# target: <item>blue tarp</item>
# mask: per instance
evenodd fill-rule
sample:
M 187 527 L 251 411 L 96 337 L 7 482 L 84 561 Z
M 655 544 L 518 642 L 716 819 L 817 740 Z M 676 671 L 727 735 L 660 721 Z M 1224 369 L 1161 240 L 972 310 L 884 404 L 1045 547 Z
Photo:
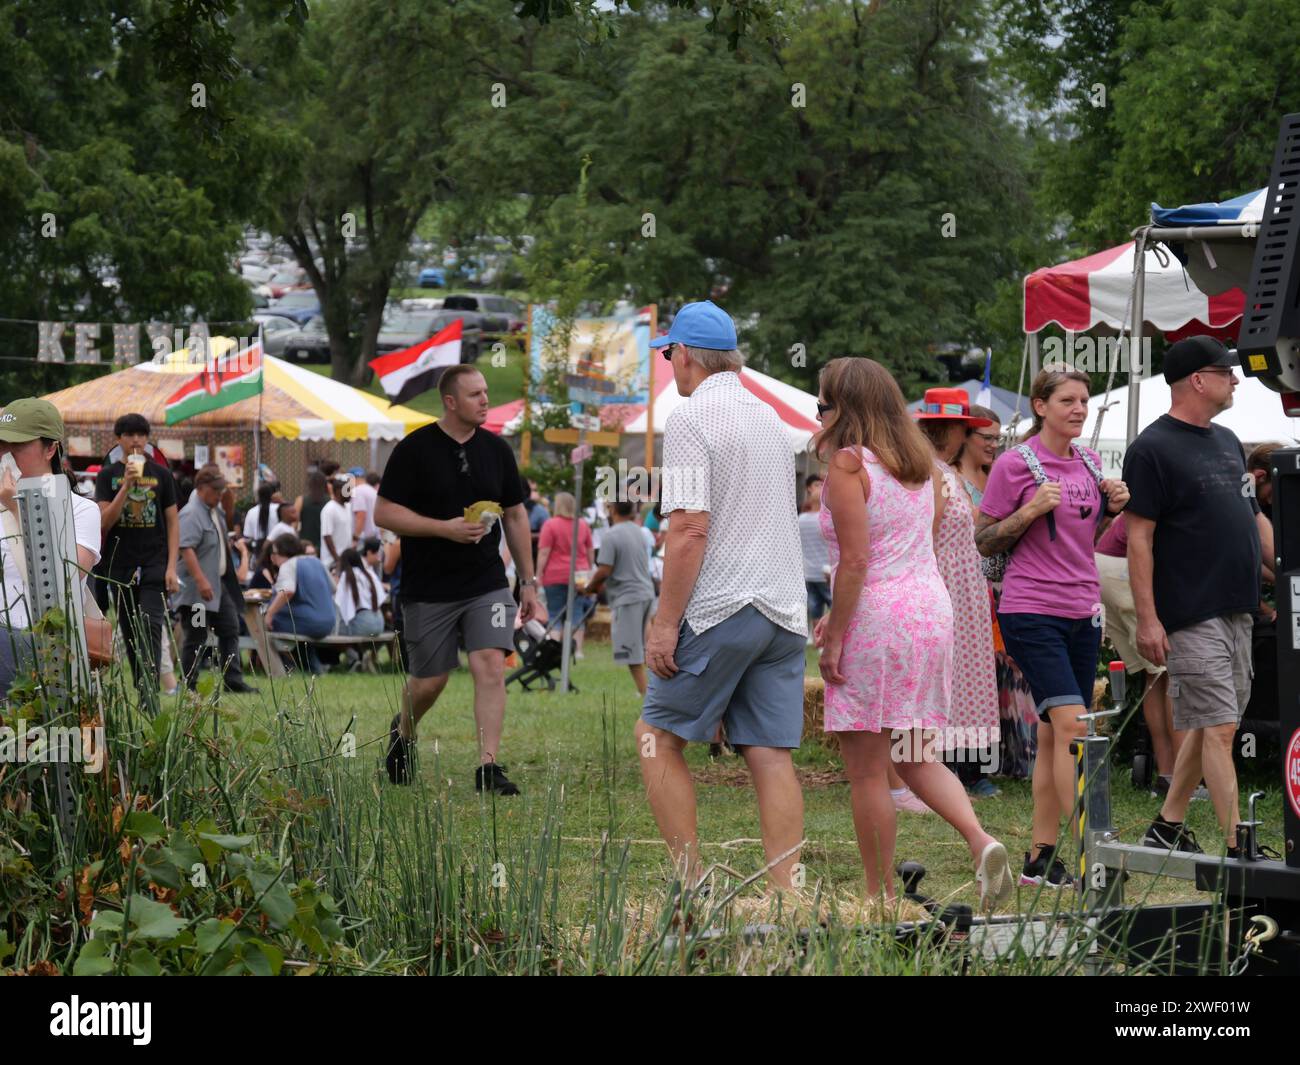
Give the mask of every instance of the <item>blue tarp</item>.
M 1200 203 L 1164 209 L 1154 202 L 1151 206 L 1151 217 L 1154 224 L 1164 227 L 1181 227 L 1238 224 L 1261 221 L 1268 188 L 1264 188 L 1217 203 Z

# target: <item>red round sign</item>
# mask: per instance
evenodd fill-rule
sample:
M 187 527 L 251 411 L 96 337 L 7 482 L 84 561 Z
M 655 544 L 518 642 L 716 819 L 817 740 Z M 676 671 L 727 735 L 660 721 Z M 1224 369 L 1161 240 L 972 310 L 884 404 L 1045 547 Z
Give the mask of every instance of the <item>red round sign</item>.
M 1300 815 L 1300 729 L 1297 729 L 1292 735 L 1284 753 L 1284 790 L 1293 810 L 1298 818 Z

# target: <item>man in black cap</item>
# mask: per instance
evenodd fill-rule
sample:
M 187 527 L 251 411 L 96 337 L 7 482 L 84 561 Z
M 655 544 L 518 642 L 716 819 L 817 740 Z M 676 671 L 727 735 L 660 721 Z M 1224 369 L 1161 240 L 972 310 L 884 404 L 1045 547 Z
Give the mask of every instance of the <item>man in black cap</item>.
M 1164 373 L 1172 392 L 1171 410 L 1143 431 L 1126 452 L 1123 477 L 1132 494 L 1127 510 L 1129 572 L 1138 621 L 1137 650 L 1153 664 L 1167 664 L 1174 729 L 1186 734 L 1175 760 L 1173 779 L 1160 813 L 1145 834 L 1146 845 L 1191 852 L 1202 850 L 1182 823 L 1192 794 L 1203 775 L 1227 842 L 1227 856 L 1236 857 L 1236 827 L 1240 816 L 1233 753 L 1235 734 L 1250 697 L 1253 611 L 1258 607 L 1262 557 L 1271 557 L 1272 531 L 1256 502 L 1242 447 L 1235 434 L 1211 420 L 1233 404 L 1238 358 L 1215 339 L 1201 335 L 1176 342 L 1165 354 Z

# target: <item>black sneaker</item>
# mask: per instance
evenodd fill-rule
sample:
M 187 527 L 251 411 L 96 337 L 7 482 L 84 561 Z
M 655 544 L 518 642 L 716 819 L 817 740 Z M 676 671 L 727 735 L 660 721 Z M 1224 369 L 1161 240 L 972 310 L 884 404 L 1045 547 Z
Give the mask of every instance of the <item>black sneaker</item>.
M 1168 822 L 1158 815 L 1148 829 L 1143 840 L 1143 845 L 1165 850 L 1199 854 L 1204 852 L 1197 842 L 1192 831 L 1183 824 Z
M 486 790 L 505 796 L 516 795 L 520 793 L 519 788 L 509 780 L 505 773 L 505 767 L 497 762 L 480 765 L 476 771 L 475 778 L 475 789 L 480 792 Z
M 259 693 L 260 689 L 242 680 L 229 680 L 223 682 L 223 688 L 225 692 L 240 694 L 255 694 Z
M 1031 860 L 1030 853 L 1026 852 L 1022 872 L 1018 881 L 1021 886 L 1044 886 L 1055 889 L 1064 889 L 1072 886 L 1073 882 L 1063 862 L 1057 857 L 1055 847 L 1040 848 L 1038 857 Z
M 390 724 L 389 746 L 386 758 L 386 766 L 390 782 L 394 784 L 409 784 L 408 765 L 411 741 L 401 738 L 399 725 L 400 714 L 395 716 Z

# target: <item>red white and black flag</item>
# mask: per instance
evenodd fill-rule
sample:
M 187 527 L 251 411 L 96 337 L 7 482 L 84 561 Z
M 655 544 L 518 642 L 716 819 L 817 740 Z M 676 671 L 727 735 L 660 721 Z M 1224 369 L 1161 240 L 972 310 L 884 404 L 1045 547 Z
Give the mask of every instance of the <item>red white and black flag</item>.
M 430 338 L 408 348 L 384 354 L 371 360 L 368 364 L 378 378 L 382 389 L 393 403 L 402 403 L 435 386 L 445 368 L 460 363 L 463 326 L 463 320 L 459 318 Z

